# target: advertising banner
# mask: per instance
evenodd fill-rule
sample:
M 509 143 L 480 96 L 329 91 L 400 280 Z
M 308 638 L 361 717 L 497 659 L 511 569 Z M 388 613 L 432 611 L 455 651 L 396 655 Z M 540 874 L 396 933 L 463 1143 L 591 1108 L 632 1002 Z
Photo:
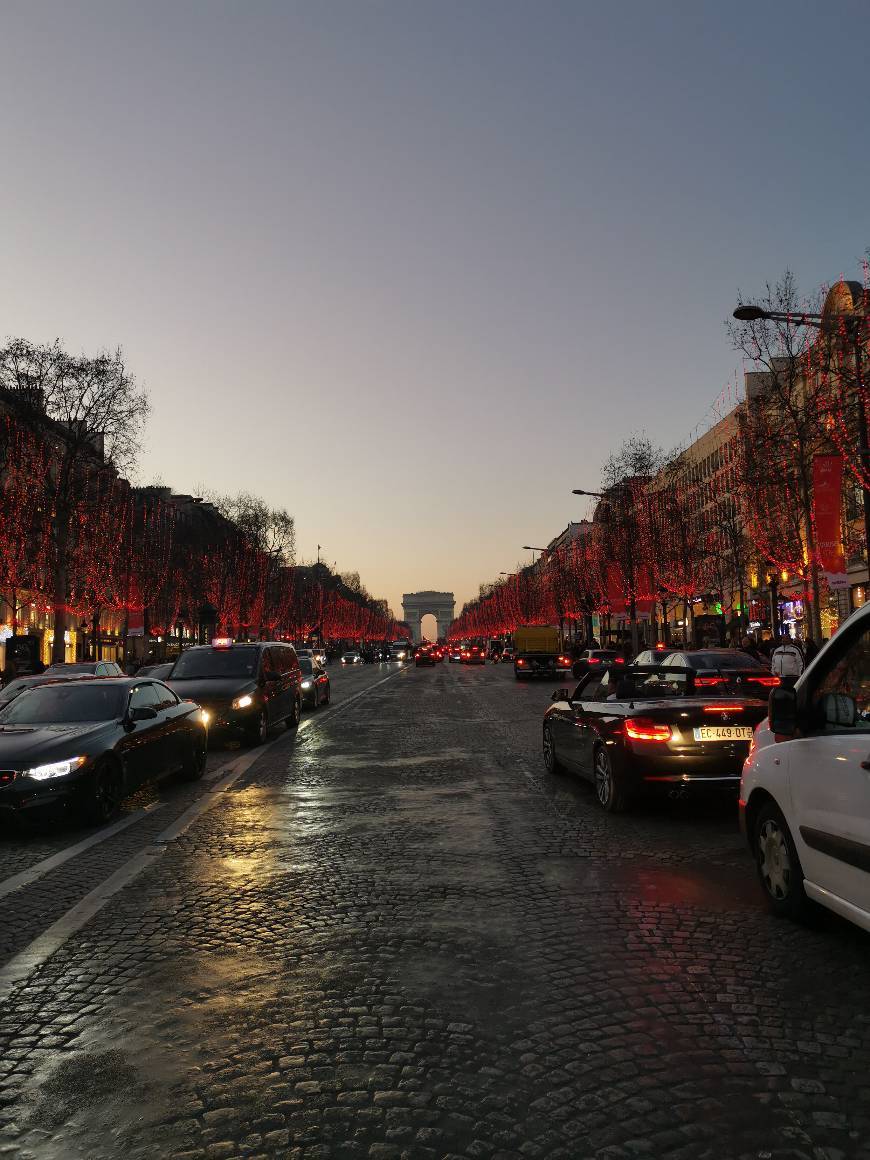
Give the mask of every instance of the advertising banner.
M 843 461 L 840 455 L 816 455 L 813 464 L 813 502 L 819 558 L 822 569 L 829 573 L 840 574 L 845 572 L 845 563 L 842 539 L 841 518 L 843 471 Z

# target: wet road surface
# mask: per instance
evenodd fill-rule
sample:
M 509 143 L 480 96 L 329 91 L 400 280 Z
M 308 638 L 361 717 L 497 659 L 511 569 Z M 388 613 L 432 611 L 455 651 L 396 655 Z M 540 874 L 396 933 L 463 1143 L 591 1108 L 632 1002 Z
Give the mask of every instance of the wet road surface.
M 515 683 L 508 667 L 416 669 L 384 665 L 333 674 L 333 706 L 308 715 L 298 735 L 277 732 L 261 752 L 221 750 L 210 756 L 209 781 L 150 789 L 125 807 L 124 826 L 106 837 L 87 831 L 0 832 L 0 1157 L 418 1157 L 870 1158 L 869 939 L 831 916 L 806 929 L 771 919 L 761 903 L 731 805 L 661 802 L 615 818 L 599 812 L 588 785 L 545 775 L 540 758 L 540 720 L 551 686 Z

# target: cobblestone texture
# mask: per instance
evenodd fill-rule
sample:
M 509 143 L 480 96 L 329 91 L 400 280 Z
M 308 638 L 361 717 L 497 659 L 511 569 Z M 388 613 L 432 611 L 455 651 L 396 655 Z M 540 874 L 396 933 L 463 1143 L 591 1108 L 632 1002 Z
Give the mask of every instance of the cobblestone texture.
M 826 1160 L 870 1157 L 870 1017 L 865 1012 L 868 939 L 846 924 L 825 916 L 810 930 L 772 920 L 761 906 L 732 807 L 667 802 L 617 819 L 599 813 L 586 786 L 543 774 L 539 758 L 540 717 L 550 686 L 515 685 L 508 670 L 444 667 L 406 672 L 268 753 L 157 861 L 23 985 L 0 1014 L 0 1157 L 386 1157 L 405 1158 L 640 1157 Z

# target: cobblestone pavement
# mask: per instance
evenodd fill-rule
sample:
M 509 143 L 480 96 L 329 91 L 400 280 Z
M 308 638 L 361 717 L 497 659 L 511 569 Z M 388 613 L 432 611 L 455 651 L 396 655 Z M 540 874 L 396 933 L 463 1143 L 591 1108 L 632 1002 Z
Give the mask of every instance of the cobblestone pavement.
M 297 736 L 285 734 L 122 891 L 12 990 L 0 1012 L 0 1156 L 65 1158 L 371 1157 L 375 1158 L 668 1157 L 725 1160 L 870 1158 L 870 1040 L 868 938 L 831 916 L 806 929 L 771 919 L 761 904 L 731 805 L 661 803 L 615 818 L 599 813 L 587 786 L 542 772 L 539 722 L 551 687 L 515 683 L 509 669 L 442 666 L 381 677 L 367 670 L 336 704 Z M 128 856 L 149 843 L 152 814 L 179 812 L 171 802 L 123 831 Z M 112 838 L 89 851 L 80 872 L 95 874 Z M 0 900 L 4 915 L 34 895 L 36 883 Z M 64 864 L 64 879 L 77 879 L 79 858 Z M 47 836 L 32 837 L 41 858 Z

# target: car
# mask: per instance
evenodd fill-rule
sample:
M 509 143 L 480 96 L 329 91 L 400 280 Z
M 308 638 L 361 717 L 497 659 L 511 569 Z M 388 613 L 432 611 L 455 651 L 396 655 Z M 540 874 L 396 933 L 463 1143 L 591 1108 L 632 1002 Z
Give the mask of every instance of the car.
M 677 652 L 677 649 L 658 644 L 655 648 L 650 649 L 646 649 L 640 652 L 633 663 L 644 666 L 653 665 L 660 665 L 670 656 Z
M 412 655 L 412 646 L 406 642 L 400 643 L 392 643 L 390 650 L 390 655 L 389 659 L 392 661 L 398 661 L 403 663 L 410 660 Z
M 228 638 L 215 638 L 210 645 L 192 646 L 178 657 L 166 682 L 182 697 L 191 699 L 201 705 L 211 733 L 239 736 L 248 746 L 264 743 L 270 728 L 277 724 L 285 724 L 288 729 L 296 728 L 300 720 L 302 699 L 300 664 L 293 646 L 282 642 L 236 642 Z
M 99 677 L 124 676 L 121 668 L 116 662 L 107 660 L 97 661 L 63 662 L 54 663 L 45 669 L 45 675 L 59 676 L 72 675 L 89 675 Z
M 572 666 L 572 673 L 578 680 L 591 670 L 602 668 L 608 665 L 621 665 L 625 663 L 623 655 L 615 650 L 601 649 L 584 649 Z
M 691 671 L 695 689 L 708 688 L 723 692 L 745 693 L 766 701 L 772 688 L 780 686 L 780 678 L 772 673 L 770 669 L 751 655 L 735 649 L 706 649 L 691 651 L 674 651 L 661 663 L 664 670 L 681 669 Z
M 312 660 L 315 660 L 315 654 L 313 649 L 305 647 L 301 647 L 294 650 L 298 658 L 306 657 Z
M 148 665 L 139 668 L 135 674 L 138 677 L 149 676 L 160 680 L 164 680 L 172 670 L 175 661 L 161 663 Z
M 323 666 L 318 662 L 308 657 L 299 657 L 299 663 L 301 674 L 301 688 L 303 705 L 310 708 L 317 708 L 322 704 L 329 705 L 331 698 L 331 690 L 330 679 Z
M 852 615 L 819 653 L 794 686 L 774 687 L 769 696 L 768 719 L 758 727 L 743 772 L 740 796 L 741 827 L 746 836 L 763 895 L 773 913 L 798 920 L 808 916 L 818 903 L 870 932 L 870 606 L 866 605 Z
M 500 655 L 499 659 L 499 663 L 507 664 L 508 663 L 513 664 L 515 656 L 515 652 L 512 646 L 506 646 Z
M 343 654 L 341 658 L 341 665 L 351 665 L 362 664 L 363 660 L 361 654 L 355 651 L 351 651 Z
M 462 649 L 460 645 L 456 644 L 451 644 L 448 649 L 448 663 L 461 663 L 462 655 Z
M 45 683 L 22 693 L 0 715 L 0 813 L 20 817 L 47 810 L 71 810 L 91 824 L 108 823 L 116 814 L 123 799 L 145 782 L 177 772 L 187 780 L 198 780 L 206 769 L 207 731 L 199 705 L 181 699 L 162 682 L 139 678 L 115 677 Z
M 414 659 L 415 667 L 428 666 L 435 667 L 437 660 L 435 650 L 431 648 L 418 648 L 414 654 Z
M 681 794 L 690 789 L 725 789 L 736 797 L 743 763 L 749 751 L 754 728 L 765 715 L 765 706 L 752 696 L 696 691 L 686 671 L 666 672 L 661 666 L 623 668 L 612 664 L 587 673 L 573 691 L 558 689 L 543 718 L 543 756 L 549 773 L 570 770 L 593 782 L 599 804 L 610 813 L 626 809 L 641 790 L 660 788 Z
M 461 659 L 461 663 L 466 664 L 485 664 L 486 660 L 484 649 L 476 645 L 471 645 L 462 650 Z
M 13 679 L 0 689 L 0 712 L 17 697 L 29 689 L 45 684 L 90 679 L 89 674 L 69 674 L 65 676 L 52 675 L 44 674 L 25 676 Z

